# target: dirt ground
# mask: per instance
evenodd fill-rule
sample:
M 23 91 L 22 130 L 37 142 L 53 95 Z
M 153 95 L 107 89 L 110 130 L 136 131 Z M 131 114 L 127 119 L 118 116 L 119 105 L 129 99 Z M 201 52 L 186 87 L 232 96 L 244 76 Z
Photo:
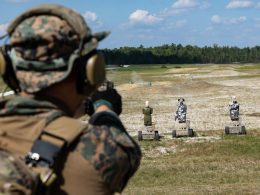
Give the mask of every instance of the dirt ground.
M 196 65 L 196 66 L 184 68 L 169 68 L 163 72 L 159 70 L 159 73 L 153 72 L 151 75 L 148 68 L 147 72 L 137 73 L 138 77 L 138 81 L 129 83 L 128 81 L 122 82 L 120 84 L 116 83 L 116 87 L 123 98 L 123 112 L 120 117 L 124 123 L 127 129 L 131 134 L 135 134 L 138 130 L 143 128 L 143 116 L 141 111 L 145 104 L 146 99 L 150 102 L 150 106 L 154 108 L 153 121 L 156 125 L 156 129 L 163 133 L 171 132 L 174 126 L 174 115 L 178 97 L 183 97 L 188 107 L 188 112 L 187 116 L 191 123 L 191 127 L 196 131 L 219 130 L 224 129 L 224 126 L 230 122 L 228 106 L 232 96 L 236 96 L 239 103 L 242 120 L 247 130 L 260 128 L 260 70 L 259 65 L 244 65 L 244 68 L 240 65 Z M 152 81 L 150 86 L 148 81 Z

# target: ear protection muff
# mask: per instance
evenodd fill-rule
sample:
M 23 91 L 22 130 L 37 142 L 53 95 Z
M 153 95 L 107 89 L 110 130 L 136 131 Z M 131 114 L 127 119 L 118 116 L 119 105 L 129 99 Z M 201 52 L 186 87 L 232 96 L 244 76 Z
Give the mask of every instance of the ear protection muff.
M 88 96 L 89 95 L 93 92 L 104 82 L 106 77 L 105 66 L 105 61 L 103 56 L 101 52 L 94 51 L 89 54 L 75 61 L 75 67 L 79 67 L 76 69 L 77 75 L 77 87 L 78 93 L 83 94 Z
M 103 55 L 99 52 L 97 52 L 87 60 L 86 67 L 86 71 L 87 79 L 90 84 L 98 87 L 104 82 L 105 78 L 105 61 Z
M 6 62 L 5 58 L 6 58 L 3 53 L 2 48 L 0 50 L 0 73 L 2 76 L 5 72 L 6 68 Z
M 8 55 L 7 52 L 7 46 L 5 46 L 0 48 L 0 73 L 5 83 L 16 93 L 20 91 L 19 83 L 17 79 L 12 65 L 11 60 Z

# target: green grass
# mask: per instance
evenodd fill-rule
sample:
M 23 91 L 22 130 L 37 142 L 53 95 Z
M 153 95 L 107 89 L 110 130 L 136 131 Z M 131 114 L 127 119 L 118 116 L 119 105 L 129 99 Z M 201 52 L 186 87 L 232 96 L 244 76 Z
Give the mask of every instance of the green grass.
M 197 131 L 198 134 L 205 137 L 210 136 L 222 138 L 218 140 L 198 142 L 186 142 L 186 139 L 164 139 L 160 142 L 150 141 L 144 141 L 140 143 L 143 153 L 143 157 L 140 168 L 135 175 L 130 181 L 123 194 L 131 194 L 135 195 L 144 194 L 221 194 L 260 194 L 260 129 L 256 130 L 249 130 L 247 136 L 224 136 L 222 131 Z M 129 83 L 133 76 L 137 76 L 145 82 L 150 81 L 165 81 L 192 82 L 179 77 L 174 77 L 174 74 L 166 72 L 171 68 L 175 68 L 179 70 L 187 68 L 198 68 L 200 71 L 191 74 L 207 74 L 208 67 L 212 67 L 212 71 L 224 69 L 229 66 L 238 71 L 251 73 L 247 75 L 224 77 L 220 79 L 225 79 L 230 78 L 235 79 L 259 77 L 260 64 L 218 65 L 180 65 L 176 64 L 170 65 L 166 64 L 167 68 L 161 68 L 161 65 L 135 65 L 125 68 L 107 71 L 108 78 L 114 81 L 115 85 L 120 84 Z M 136 110 L 140 110 L 143 105 L 144 94 L 140 92 L 139 96 L 129 96 L 124 98 L 124 106 L 127 105 L 125 113 L 136 114 Z M 162 102 L 166 99 L 159 99 L 161 92 L 156 98 L 156 94 L 151 93 L 150 99 L 157 98 L 155 102 Z M 253 116 L 258 116 L 259 112 L 249 113 Z M 0 89 L 5 86 L 0 79 Z M 161 149 L 165 149 L 163 153 L 159 152 Z M 211 80 L 220 78 L 210 78 Z M 206 79 L 200 78 L 204 81 Z
M 154 64 L 150 65 L 131 65 L 130 67 L 126 68 L 120 68 L 112 70 L 107 70 L 107 77 L 112 80 L 117 84 L 128 83 L 132 80 L 142 81 L 144 82 L 165 81 L 166 79 L 161 76 L 165 76 L 168 75 L 171 77 L 167 78 L 169 80 L 174 80 L 179 79 L 172 76 L 167 71 L 170 69 L 174 68 L 179 70 L 185 68 L 197 67 L 195 66 L 197 65 L 184 65 L 170 64 L 166 64 L 167 68 L 161 68 L 162 65 Z
M 157 78 L 153 78 L 165 72 L 165 69 L 159 70 L 161 69 L 150 69 L 149 72 L 141 70 L 140 71 L 126 70 L 122 72 L 123 71 L 120 71 L 108 72 L 108 78 L 114 81 L 116 85 L 117 84 L 130 83 L 131 81 L 138 82 L 142 81 L 143 82 L 147 82 L 152 81 Z
M 260 130 L 250 132 L 245 136 L 224 136 L 219 140 L 212 142 L 205 141 L 201 143 L 196 142 L 186 143 L 185 139 L 169 140 L 165 140 L 158 142 L 141 142 L 140 144 L 144 153 L 140 169 L 131 181 L 123 194 L 260 194 Z M 154 150 L 159 147 L 176 148 L 175 151 L 159 155 L 145 155 L 148 151 Z
M 260 64 L 244 64 L 240 65 L 237 67 L 235 67 L 239 70 L 249 70 L 260 69 Z
M 180 194 L 260 194 L 260 129 L 256 130 L 249 130 L 247 136 L 224 136 L 222 131 L 197 131 L 198 134 L 205 137 L 210 136 L 221 138 L 218 140 L 199 142 L 186 142 L 184 138 L 175 140 L 165 139 L 159 142 L 147 141 L 140 142 L 143 153 L 143 157 L 140 168 L 129 183 L 123 194 Z M 138 67 L 133 66 L 129 69 L 121 72 L 115 78 L 120 77 L 120 82 L 125 83 L 126 79 L 130 79 L 133 70 L 144 80 L 148 80 L 152 81 L 161 77 L 163 81 L 171 81 L 183 78 L 173 78 L 175 73 L 168 73 L 167 70 L 176 67 L 167 65 L 167 69 L 162 68 L 158 65 L 148 69 L 146 65 Z M 182 66 L 179 70 L 186 68 L 199 68 L 193 74 L 209 74 L 203 70 L 208 68 L 213 71 L 218 70 L 226 70 L 226 67 L 230 67 L 234 70 L 250 73 L 246 75 L 221 77 L 221 79 L 247 79 L 259 77 L 259 64 L 244 64 L 235 65 L 196 65 Z M 127 111 L 132 114 L 138 109 L 131 104 Z M 127 101 L 139 101 L 132 97 L 128 97 Z M 167 152 L 160 153 L 160 149 L 163 149 Z M 201 78 L 203 82 L 209 78 Z M 219 80 L 219 77 L 209 79 L 214 79 Z M 164 101 L 157 99 L 157 102 Z M 254 117 L 258 113 L 253 113 Z M 140 105 L 142 102 L 135 104 Z
M 197 68 L 200 70 L 197 72 L 190 71 L 190 73 L 197 75 L 208 74 L 202 71 L 212 66 L 214 70 L 222 70 L 227 68 L 225 67 L 231 67 L 235 70 L 241 72 L 250 73 L 250 75 L 230 76 L 234 79 L 243 78 L 252 78 L 259 77 L 260 73 L 260 64 L 217 64 L 205 64 L 201 65 L 193 64 L 165 64 L 168 68 L 161 68 L 162 64 L 152 64 L 150 65 L 132 65 L 127 68 L 120 68 L 113 70 L 108 70 L 107 73 L 109 79 L 113 80 L 116 84 L 129 83 L 134 76 L 132 75 L 138 75 L 139 79 L 145 81 L 143 82 L 166 81 L 164 80 L 173 81 L 177 80 L 181 78 L 174 77 L 174 73 L 169 73 L 168 70 L 171 69 L 183 70 L 186 68 Z M 166 79 L 165 76 L 169 76 Z

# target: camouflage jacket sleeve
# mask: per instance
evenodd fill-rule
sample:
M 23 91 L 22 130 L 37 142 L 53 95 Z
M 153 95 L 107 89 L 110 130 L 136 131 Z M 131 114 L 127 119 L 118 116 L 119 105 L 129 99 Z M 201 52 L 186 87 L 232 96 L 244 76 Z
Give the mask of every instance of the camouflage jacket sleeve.
M 239 110 L 239 104 L 238 103 L 234 103 L 230 105 L 230 110 Z
M 133 139 L 129 136 L 117 115 L 112 112 L 100 112 L 93 115 L 90 119 L 89 131 L 82 137 L 82 141 L 84 146 L 82 149 L 82 154 L 86 159 L 90 161 L 95 168 L 100 174 L 103 178 L 105 182 L 109 185 L 111 190 L 115 192 L 122 192 L 128 181 L 131 176 L 135 173 L 138 168 L 140 164 L 141 156 L 141 152 L 139 147 Z

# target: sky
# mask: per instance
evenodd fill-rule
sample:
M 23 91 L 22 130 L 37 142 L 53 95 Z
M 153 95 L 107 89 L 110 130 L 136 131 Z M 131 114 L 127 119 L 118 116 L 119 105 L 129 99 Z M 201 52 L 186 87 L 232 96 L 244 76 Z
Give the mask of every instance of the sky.
M 126 46 L 133 47 L 138 47 L 141 45 L 148 47 L 160 46 L 166 44 L 196 45 L 200 47 L 216 45 L 223 46 L 252 47 L 260 44 L 260 0 L 55 0 L 0 0 L 0 36 L 5 34 L 5 31 L 9 23 L 17 16 L 30 7 L 41 4 L 48 3 L 62 4 L 75 10 L 82 14 L 93 32 L 106 31 L 112 32 L 107 38 L 100 42 L 99 48 L 118 48 Z

